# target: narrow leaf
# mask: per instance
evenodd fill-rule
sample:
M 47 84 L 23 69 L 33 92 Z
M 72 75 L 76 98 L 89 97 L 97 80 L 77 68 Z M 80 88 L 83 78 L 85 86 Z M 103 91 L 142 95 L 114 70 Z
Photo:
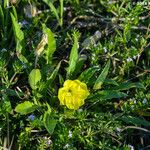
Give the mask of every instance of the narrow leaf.
M 22 49 L 23 51 L 24 43 L 24 34 L 22 30 L 21 31 L 20 26 L 17 21 L 13 14 L 11 12 L 11 17 L 12 21 L 14 34 L 15 36 L 16 46 L 16 50 L 18 53 L 22 53 L 23 55 Z
M 80 73 L 82 69 L 85 64 L 86 59 L 87 61 L 87 56 L 85 55 L 80 55 L 77 62 L 76 66 L 77 66 L 75 69 L 74 74 L 73 72 L 74 76 L 74 77 Z
M 97 66 L 95 66 L 91 68 L 86 69 L 88 70 L 83 71 L 79 77 L 79 80 L 82 81 L 87 84 L 90 80 L 93 75 L 99 70 L 99 67 Z
M 110 84 L 118 86 L 120 85 L 115 81 L 112 79 L 105 79 L 104 83 L 110 85 Z
M 47 63 L 51 63 L 52 59 L 52 57 L 56 49 L 56 40 L 55 40 L 53 32 L 48 28 L 47 28 L 45 24 L 41 25 L 43 26 L 43 31 L 46 35 L 47 33 L 48 39 L 48 46 L 46 50 L 45 51 Z
M 43 0 L 50 8 L 51 10 L 54 14 L 58 22 L 59 22 L 59 16 L 57 11 L 55 7 L 52 2 L 49 1 L 51 0 Z
M 34 69 L 30 72 L 29 77 L 29 83 L 31 87 L 33 90 L 37 89 L 37 84 L 41 79 L 41 74 L 39 69 Z
M 24 96 L 24 93 L 19 91 L 16 92 L 16 91 L 8 88 L 6 90 L 5 88 L 5 93 L 9 96 L 18 96 L 16 97 L 20 96 Z
M 74 42 L 73 46 L 71 50 L 69 61 L 69 66 L 67 70 L 67 77 L 71 75 L 74 71 L 75 70 L 78 58 L 78 47 L 79 47 L 78 43 L 78 39 L 79 33 L 78 32 L 74 32 L 73 36 L 74 40 Z
M 146 126 L 150 126 L 150 122 L 145 120 L 141 118 L 130 116 L 122 116 L 120 119 L 125 122 L 129 124 L 132 124 L 142 126 L 140 125 Z
M 5 10 L 8 5 L 9 1 L 9 0 L 4 0 L 3 2 Z M 2 1 L 1 0 L 1 2 L 2 2 Z
M 50 77 L 47 79 L 47 84 L 46 82 L 47 86 L 51 86 L 52 83 L 55 79 L 58 74 L 59 69 L 61 64 L 61 62 L 59 62 L 59 63 L 55 69 L 52 73 Z
M 145 86 L 144 88 L 143 84 L 136 82 L 137 83 L 128 82 L 126 83 L 122 83 L 118 85 L 120 86 L 115 87 L 114 90 L 127 90 L 132 88 L 136 88 L 145 89 Z
M 122 92 L 111 90 L 102 90 L 104 91 L 100 91 L 94 94 L 89 97 L 90 101 L 95 101 L 95 99 L 100 101 L 103 100 L 111 99 L 116 98 L 126 97 L 128 95 Z
M 64 8 L 63 4 L 64 0 L 60 0 L 60 26 L 64 25 L 63 24 L 63 12 Z
M 109 70 L 110 64 L 110 60 L 109 60 L 106 65 L 105 67 L 97 79 L 94 85 L 93 89 L 97 89 L 95 90 L 100 89 L 101 89 L 101 87 L 104 81 L 105 80 Z
M 16 19 L 17 22 L 18 20 L 17 14 L 16 7 L 12 6 L 13 14 Z
M 2 25 L 4 28 L 4 15 L 3 10 L 1 4 L 0 7 L 0 16 Z

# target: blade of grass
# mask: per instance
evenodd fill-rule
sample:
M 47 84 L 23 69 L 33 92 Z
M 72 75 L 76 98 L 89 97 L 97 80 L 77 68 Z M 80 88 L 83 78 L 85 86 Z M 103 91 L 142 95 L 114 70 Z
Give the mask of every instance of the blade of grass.
M 52 2 L 51 2 L 48 0 L 43 0 L 50 8 L 51 10 L 54 14 L 56 18 L 60 25 L 60 20 L 59 22 L 60 18 L 56 9 Z
M 97 90 L 100 89 L 101 89 L 101 87 L 104 81 L 105 80 L 109 70 L 110 64 L 110 60 L 109 60 L 101 73 L 97 79 L 93 87 L 93 89 Z
M 63 22 L 63 0 L 60 0 L 60 25 L 62 28 Z
M 71 76 L 74 71 L 75 70 L 78 58 L 78 46 L 79 48 L 78 41 L 79 33 L 78 32 L 74 32 L 73 34 L 74 42 L 73 46 L 71 50 L 69 61 L 69 66 L 67 70 L 67 78 L 69 78 Z

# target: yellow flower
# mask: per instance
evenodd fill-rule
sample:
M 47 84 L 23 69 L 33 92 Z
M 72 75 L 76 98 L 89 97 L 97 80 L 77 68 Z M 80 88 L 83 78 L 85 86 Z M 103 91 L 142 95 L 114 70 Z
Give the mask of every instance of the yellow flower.
M 84 83 L 78 80 L 66 80 L 64 83 L 63 87 L 59 89 L 58 93 L 58 97 L 60 101 L 60 105 L 66 105 L 67 107 L 67 108 L 76 110 L 85 103 L 84 102 L 84 101 L 88 96 L 90 94 L 87 88 L 87 85 Z

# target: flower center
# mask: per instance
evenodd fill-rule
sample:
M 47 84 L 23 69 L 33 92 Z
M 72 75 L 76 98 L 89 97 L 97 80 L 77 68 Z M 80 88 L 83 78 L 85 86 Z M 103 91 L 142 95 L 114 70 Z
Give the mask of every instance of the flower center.
M 70 89 L 68 89 L 68 92 L 72 94 L 72 90 Z

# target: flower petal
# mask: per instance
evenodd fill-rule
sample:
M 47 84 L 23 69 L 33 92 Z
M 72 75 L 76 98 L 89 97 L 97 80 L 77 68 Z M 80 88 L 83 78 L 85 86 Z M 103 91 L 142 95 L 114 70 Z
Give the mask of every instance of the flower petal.
M 62 105 L 66 105 L 67 107 L 67 108 L 76 110 L 77 109 L 84 104 L 84 101 L 88 96 L 90 94 L 87 88 L 87 85 L 84 83 L 78 80 L 66 80 L 63 85 L 64 87 L 59 89 L 58 93 L 58 97 L 60 101 L 61 106 Z

